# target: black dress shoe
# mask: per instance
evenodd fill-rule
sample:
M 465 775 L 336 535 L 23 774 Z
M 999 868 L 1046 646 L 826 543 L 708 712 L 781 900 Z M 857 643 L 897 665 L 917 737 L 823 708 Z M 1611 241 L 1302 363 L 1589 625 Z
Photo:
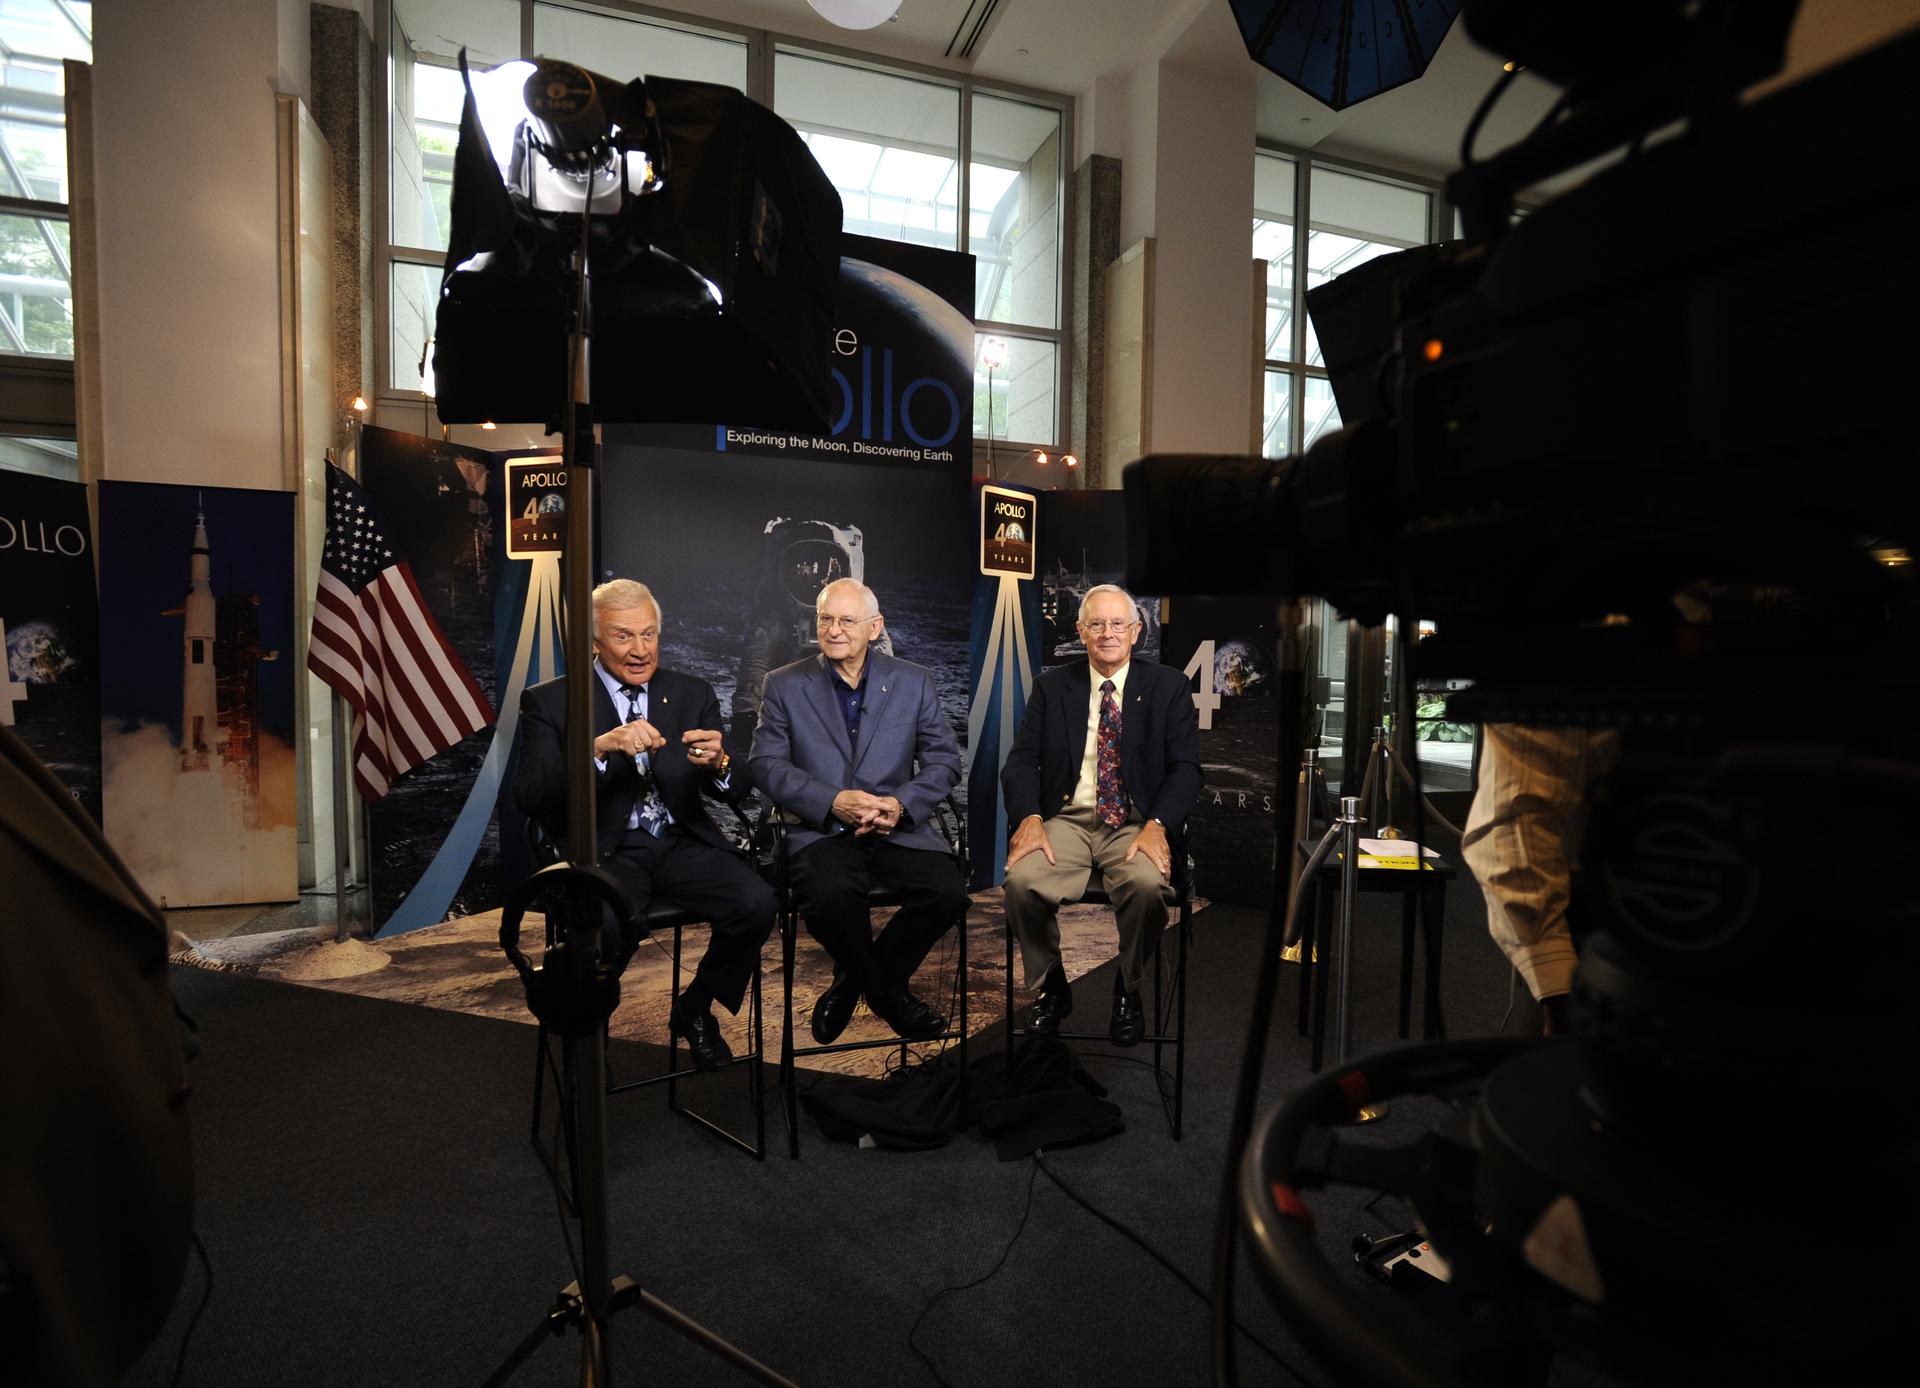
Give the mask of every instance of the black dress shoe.
M 719 1028 L 717 1021 L 710 1010 L 693 1013 L 676 1000 L 670 1012 L 669 1025 L 671 1034 L 684 1040 L 696 1067 L 701 1070 L 712 1071 L 731 1063 L 734 1057 Z
M 1109 1028 L 1109 1040 L 1116 1046 L 1126 1047 L 1137 1044 L 1145 1034 L 1144 1012 L 1140 995 L 1138 991 L 1118 991 L 1115 995 Z
M 868 998 L 869 1006 L 899 1037 L 911 1040 L 923 1040 L 937 1037 L 946 1031 L 946 1020 L 906 989 L 891 989 Z
M 1042 980 L 1041 991 L 1030 1013 L 1028 1031 L 1031 1035 L 1053 1036 L 1059 1033 L 1062 1020 L 1072 1013 L 1072 997 L 1070 987 L 1062 971 L 1053 970 Z
M 853 979 L 836 968 L 832 984 L 818 999 L 813 1009 L 811 1027 L 813 1037 L 819 1045 L 831 1045 L 845 1029 L 858 1000 L 859 988 Z

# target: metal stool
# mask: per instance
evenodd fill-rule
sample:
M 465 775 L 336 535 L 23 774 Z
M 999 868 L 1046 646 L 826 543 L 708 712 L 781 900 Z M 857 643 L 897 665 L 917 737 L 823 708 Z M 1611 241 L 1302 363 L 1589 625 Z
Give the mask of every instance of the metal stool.
M 1156 944 L 1153 966 L 1153 1010 L 1151 1029 L 1138 1044 L 1153 1046 L 1153 1072 L 1173 1141 L 1182 1140 L 1187 957 L 1191 934 L 1191 906 L 1194 865 L 1181 836 L 1172 843 L 1177 916 L 1172 924 L 1176 939 L 1176 956 L 1170 987 L 1162 977 L 1166 934 Z M 1015 948 L 1014 933 L 1009 921 L 1006 932 L 1005 1014 L 1008 1030 L 1007 1064 L 1010 1075 L 1014 1060 L 1014 1038 L 1031 1034 L 1014 1023 L 1014 986 Z M 1074 904 L 1111 904 L 1097 867 L 1090 872 L 1086 887 Z M 1107 1032 L 1059 1032 L 1055 1040 L 1109 1042 Z M 1162 1052 L 1172 1050 L 1172 1085 L 1169 1093 Z M 1171 1035 L 1165 1031 L 1169 1013 L 1174 1024 Z

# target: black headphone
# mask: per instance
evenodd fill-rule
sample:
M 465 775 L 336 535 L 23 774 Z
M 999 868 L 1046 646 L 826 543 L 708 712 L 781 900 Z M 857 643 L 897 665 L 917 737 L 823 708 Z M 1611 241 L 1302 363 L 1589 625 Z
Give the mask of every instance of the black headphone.
M 501 947 L 521 977 L 529 1010 L 548 1030 L 566 1037 L 588 1037 L 608 1019 L 619 1004 L 619 976 L 625 961 L 601 957 L 597 912 L 591 932 L 578 939 L 569 930 L 549 931 L 549 944 L 537 969 L 519 948 L 523 916 L 531 905 L 550 896 L 597 897 L 613 911 L 623 939 L 632 940 L 635 934 L 631 905 L 615 878 L 597 866 L 578 866 L 562 862 L 544 867 L 523 881 L 511 894 L 503 910 L 499 937 Z

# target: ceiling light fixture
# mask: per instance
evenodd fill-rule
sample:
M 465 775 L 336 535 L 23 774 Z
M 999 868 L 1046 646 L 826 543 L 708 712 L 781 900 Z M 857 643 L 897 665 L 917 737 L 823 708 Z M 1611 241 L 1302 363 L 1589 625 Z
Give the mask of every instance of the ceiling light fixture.
M 890 20 L 901 6 L 902 0 L 808 0 L 810 7 L 832 24 L 850 30 L 866 30 L 874 28 Z

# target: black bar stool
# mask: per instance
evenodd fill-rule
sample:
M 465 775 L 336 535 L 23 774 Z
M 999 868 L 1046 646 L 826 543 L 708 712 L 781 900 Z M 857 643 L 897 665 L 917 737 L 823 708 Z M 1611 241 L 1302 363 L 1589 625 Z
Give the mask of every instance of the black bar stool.
M 1150 1032 L 1137 1044 L 1153 1046 L 1153 1071 L 1172 1139 L 1181 1141 L 1183 1117 L 1187 958 L 1191 934 L 1191 908 L 1194 862 L 1185 850 L 1185 837 L 1182 833 L 1172 844 L 1177 915 L 1171 926 L 1176 937 L 1176 956 L 1170 983 L 1163 978 L 1166 932 L 1157 943 L 1153 964 L 1153 1012 Z M 1010 920 L 1006 928 L 1005 1013 L 1008 1030 L 1007 1067 L 1010 1075 L 1014 1061 L 1014 1038 L 1032 1034 L 1014 1023 L 1014 998 L 1015 940 Z M 1087 885 L 1074 904 L 1112 905 L 1097 865 L 1089 874 Z M 1059 1032 L 1054 1040 L 1110 1043 L 1106 1032 Z M 1162 1058 L 1164 1050 L 1172 1051 L 1172 1081 L 1170 1091 Z M 1169 1034 L 1167 1026 L 1170 1019 L 1174 1028 Z
M 749 992 L 749 1048 L 734 1057 L 731 1065 L 745 1067 L 754 1122 L 753 1140 L 741 1136 L 680 1101 L 679 1081 L 705 1072 L 680 1063 L 680 1039 L 669 1030 L 669 1067 L 659 1074 L 618 1082 L 608 1079 L 605 1092 L 610 1095 L 665 1084 L 669 1110 L 733 1147 L 762 1162 L 767 1154 L 764 1107 L 762 967 L 756 956 Z M 574 1083 L 573 1041 L 562 1037 L 560 1061 L 555 1066 L 545 1023 L 538 1028 L 530 1137 L 536 1153 L 549 1172 L 558 1179 L 554 1155 L 541 1134 L 546 1074 L 552 1067 L 556 1088 L 564 1104 Z M 702 917 L 669 898 L 655 897 L 649 902 L 644 923 L 647 934 L 672 931 L 670 998 L 678 1001 L 684 927 L 701 923 Z M 537 822 L 528 818 L 526 836 L 534 861 L 540 866 L 559 860 L 559 850 Z M 571 1126 L 563 1123 L 570 1179 L 577 1183 L 578 1165 Z M 554 942 L 554 927 L 549 917 L 546 943 L 550 949 Z M 743 810 L 734 805 L 735 812 L 747 823 Z
M 964 1087 L 968 1052 L 968 999 L 967 904 L 964 900 L 954 927 L 957 934 L 955 989 L 958 995 L 954 1024 L 938 1035 L 911 1042 L 898 1037 L 795 1047 L 794 1040 L 793 991 L 800 914 L 793 902 L 788 867 L 786 828 L 790 818 L 776 809 L 771 813 L 775 825 L 774 886 L 780 901 L 780 931 L 782 935 L 784 996 L 782 1027 L 782 1052 L 777 1083 L 783 1092 L 783 1109 L 791 1158 L 799 1155 L 799 1112 L 795 1057 L 898 1047 L 905 1064 L 910 1046 L 958 1042 L 962 1082 L 962 1119 L 964 1127 L 965 1101 Z M 965 821 L 949 799 L 941 802 L 935 819 L 962 880 L 966 881 L 967 861 Z M 899 906 L 903 900 L 896 894 L 873 885 L 867 894 L 869 909 Z

